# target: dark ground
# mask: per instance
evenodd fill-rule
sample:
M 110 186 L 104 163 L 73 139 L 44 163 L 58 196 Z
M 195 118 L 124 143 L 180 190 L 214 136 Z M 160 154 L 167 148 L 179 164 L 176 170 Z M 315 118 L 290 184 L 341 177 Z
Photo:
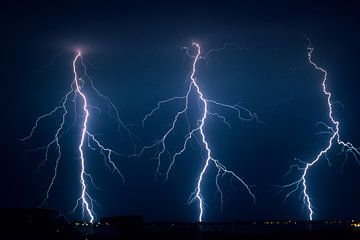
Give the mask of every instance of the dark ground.
M 317 221 L 310 222 L 304 221 L 269 221 L 254 221 L 250 222 L 238 221 L 240 222 L 204 223 L 170 222 L 143 222 L 142 216 L 122 216 L 118 217 L 102 218 L 100 223 L 92 224 L 84 222 L 76 222 L 72 223 L 68 222 L 64 216 L 56 210 L 42 209 L 5 209 L 0 211 L 1 226 L 0 235 L 0 239 L 65 239 L 69 240 L 76 239 L 184 239 L 257 239 L 305 239 L 309 240 L 322 239 L 356 240 L 360 239 L 360 228 L 355 226 L 359 226 L 360 221 L 354 220 L 339 220 Z

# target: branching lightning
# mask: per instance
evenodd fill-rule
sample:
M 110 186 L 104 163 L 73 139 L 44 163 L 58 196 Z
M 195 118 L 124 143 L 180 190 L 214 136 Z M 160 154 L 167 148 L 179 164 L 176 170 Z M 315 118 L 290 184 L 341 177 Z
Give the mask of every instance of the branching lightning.
M 56 114 L 62 112 L 61 122 L 56 131 L 53 138 L 48 144 L 28 151 L 33 152 L 42 150 L 46 152 L 43 161 L 37 166 L 39 170 L 49 159 L 50 151 L 55 148 L 56 159 L 53 174 L 50 182 L 46 191 L 45 198 L 39 207 L 46 207 L 57 176 L 59 164 L 62 157 L 62 147 L 60 143 L 61 137 L 69 131 L 69 129 L 75 125 L 77 119 L 81 119 L 81 135 L 78 147 L 77 145 L 80 158 L 80 170 L 79 175 L 81 191 L 72 212 L 73 213 L 81 204 L 83 216 L 92 223 L 96 218 L 96 214 L 94 210 L 94 205 L 98 203 L 90 194 L 88 188 L 89 183 L 96 188 L 91 174 L 87 171 L 88 167 L 84 150 L 86 146 L 93 150 L 98 149 L 104 158 L 104 161 L 107 167 L 118 174 L 124 182 L 124 177 L 112 159 L 113 155 L 121 156 L 120 154 L 113 150 L 104 146 L 89 129 L 88 125 L 91 115 L 90 109 L 101 111 L 98 107 L 90 105 L 87 97 L 84 91 L 84 85 L 89 84 L 92 90 L 102 99 L 106 102 L 108 109 L 108 116 L 115 120 L 118 126 L 119 134 L 121 129 L 125 130 L 131 140 L 133 139 L 129 129 L 120 119 L 118 111 L 115 106 L 108 97 L 102 94 L 99 90 L 95 88 L 93 82 L 87 74 L 87 70 L 82 58 L 81 52 L 78 50 L 72 62 L 72 69 L 74 78 L 72 82 L 70 91 L 64 97 L 60 105 L 56 106 L 53 110 L 37 118 L 35 124 L 32 128 L 29 135 L 19 140 L 26 141 L 32 138 L 41 121 Z M 69 105 L 73 101 L 75 115 L 72 123 L 65 130 L 68 114 Z M 81 64 L 84 73 L 80 78 L 77 69 L 77 64 Z M 77 103 L 82 105 L 81 110 L 79 113 L 76 106 Z
M 189 84 L 185 96 L 177 96 L 158 102 L 157 107 L 153 109 L 150 113 L 146 114 L 141 124 L 143 124 L 158 111 L 159 111 L 162 105 L 172 102 L 180 102 L 184 106 L 175 115 L 168 129 L 162 137 L 151 145 L 144 147 L 136 156 L 142 155 L 146 150 L 157 149 L 157 167 L 155 173 L 155 177 L 159 175 L 164 176 L 165 180 L 168 179 L 170 172 L 173 168 L 177 158 L 181 156 L 186 150 L 191 139 L 195 139 L 199 145 L 203 148 L 206 156 L 204 160 L 203 165 L 196 183 L 195 189 L 189 197 L 189 203 L 197 202 L 199 209 L 198 221 L 202 223 L 205 207 L 205 203 L 202 191 L 205 175 L 211 164 L 217 169 L 217 173 L 215 181 L 217 189 L 220 194 L 221 204 L 223 203 L 223 193 L 220 187 L 219 181 L 219 177 L 229 174 L 233 178 L 237 179 L 244 186 L 255 203 L 255 197 L 249 185 L 233 171 L 229 170 L 218 160 L 214 158 L 211 148 L 206 136 L 205 129 L 205 125 L 210 115 L 217 118 L 229 127 L 230 125 L 224 116 L 216 112 L 209 111 L 209 105 L 214 105 L 218 107 L 227 109 L 235 112 L 239 120 L 250 121 L 254 120 L 258 121 L 257 115 L 238 104 L 234 105 L 230 105 L 208 99 L 205 96 L 197 82 L 196 71 L 199 60 L 205 60 L 211 52 L 217 52 L 222 50 L 229 45 L 234 45 L 239 47 L 238 43 L 227 44 L 223 47 L 218 49 L 213 49 L 204 55 L 201 55 L 201 49 L 199 44 L 195 42 L 192 44 L 196 51 L 196 55 L 191 55 L 188 48 L 184 48 L 187 55 L 193 58 L 192 67 L 190 75 Z M 181 149 L 171 155 L 167 148 L 167 141 L 174 132 L 176 126 L 179 122 L 181 117 L 185 117 L 187 121 L 188 127 Z M 201 116 L 197 119 L 197 123 L 195 127 L 190 127 L 187 116 L 189 108 L 190 94 L 196 94 L 201 114 Z M 170 162 L 165 173 L 161 173 L 160 168 L 163 158 L 168 154 Z M 241 116 L 246 113 L 246 117 Z
M 327 154 L 332 147 L 333 143 L 337 144 L 341 146 L 342 150 L 345 154 L 345 159 L 347 159 L 349 153 L 351 153 L 359 164 L 360 164 L 359 158 L 360 154 L 359 148 L 354 147 L 352 143 L 348 142 L 344 142 L 340 137 L 340 123 L 334 116 L 333 108 L 333 104 L 336 104 L 338 102 L 332 100 L 332 94 L 327 86 L 327 82 L 328 74 L 326 70 L 315 63 L 312 59 L 313 48 L 310 39 L 306 37 L 308 42 L 307 51 L 307 59 L 310 65 L 323 74 L 322 85 L 322 92 L 327 101 L 328 111 L 328 117 L 330 121 L 332 126 L 328 126 L 325 122 L 320 122 L 316 123 L 325 127 L 325 130 L 320 133 L 326 133 L 330 135 L 327 145 L 320 151 L 312 161 L 308 162 L 298 161 L 304 166 L 296 165 L 291 165 L 290 170 L 287 174 L 290 174 L 293 169 L 295 169 L 301 172 L 301 177 L 297 180 L 281 187 L 283 189 L 288 188 L 292 190 L 286 194 L 285 199 L 286 199 L 291 195 L 301 188 L 302 188 L 303 202 L 307 207 L 308 211 L 308 216 L 310 220 L 313 220 L 314 211 L 313 206 L 311 202 L 311 198 L 309 193 L 306 178 L 308 173 L 313 165 L 314 165 L 323 158 L 327 159 L 329 161 Z

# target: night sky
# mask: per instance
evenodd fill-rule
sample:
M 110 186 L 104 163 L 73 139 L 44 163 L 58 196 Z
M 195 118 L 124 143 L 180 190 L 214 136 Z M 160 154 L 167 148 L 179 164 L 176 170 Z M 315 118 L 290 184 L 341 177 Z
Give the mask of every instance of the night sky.
M 313 60 L 328 71 L 328 86 L 333 94 L 335 116 L 341 123 L 341 138 L 360 147 L 359 72 L 360 38 L 360 5 L 354 1 L 273 1 L 209 1 L 205 2 L 175 1 L 150 3 L 117 1 L 80 2 L 70 4 L 55 2 L 44 4 L 3 1 L 0 8 L 2 52 L 0 66 L 1 79 L 0 196 L 0 208 L 38 207 L 42 201 L 53 170 L 52 159 L 37 172 L 33 172 L 44 157 L 44 152 L 26 154 L 26 149 L 42 146 L 49 141 L 59 122 L 59 115 L 42 122 L 35 137 L 24 143 L 18 140 L 28 134 L 37 117 L 49 111 L 58 104 L 69 89 L 73 78 L 71 64 L 76 49 L 81 48 L 88 72 L 97 88 L 112 99 L 125 123 L 133 124 L 130 129 L 137 138 L 138 148 L 148 145 L 163 135 L 175 111 L 182 107 L 174 103 L 165 107 L 142 127 L 141 120 L 160 100 L 185 94 L 187 87 L 185 80 L 190 72 L 191 59 L 182 52 L 181 47 L 191 47 L 192 41 L 197 41 L 205 52 L 213 48 L 221 48 L 226 42 L 237 42 L 248 49 L 240 50 L 231 46 L 210 56 L 198 66 L 197 74 L 198 82 L 207 98 L 230 104 L 238 103 L 256 113 L 264 123 L 238 121 L 232 113 L 222 112 L 230 118 L 231 131 L 217 119 L 207 121 L 206 132 L 214 156 L 254 187 L 257 202 L 255 206 L 241 184 L 226 177 L 220 179 L 224 194 L 224 203 L 222 211 L 214 180 L 215 171 L 210 171 L 203 186 L 206 203 L 205 221 L 218 221 L 264 219 L 307 219 L 308 215 L 298 191 L 284 202 L 285 192 L 274 186 L 287 184 L 300 177 L 299 172 L 283 177 L 297 158 L 306 162 L 311 161 L 326 144 L 329 136 L 316 134 L 322 130 L 315 123 L 321 120 L 329 124 L 326 101 L 321 91 L 322 74 L 307 62 L 306 41 L 302 32 L 310 38 L 314 47 Z M 106 115 L 93 111 L 89 125 L 102 141 L 125 155 L 115 160 L 125 177 L 125 183 L 105 167 L 101 155 L 90 150 L 86 151 L 88 170 L 101 190 L 90 188 L 91 193 L 101 206 L 94 209 L 99 216 L 141 214 L 147 220 L 166 220 L 197 221 L 198 204 L 187 204 L 202 165 L 201 149 L 194 143 L 176 163 L 168 181 L 154 179 L 157 161 L 152 158 L 154 152 L 147 152 L 140 158 L 127 158 L 131 151 L 126 135 L 120 136 L 116 131 L 116 126 Z M 360 217 L 360 187 L 360 166 L 351 154 L 345 162 L 340 147 L 335 145 L 328 155 L 330 165 L 324 157 L 311 169 L 307 181 L 315 212 L 314 219 L 341 218 L 351 219 Z M 59 209 L 65 213 L 72 209 L 80 190 L 78 151 L 79 129 L 75 126 L 61 141 L 64 150 L 58 176 L 50 196 L 48 207 Z M 105 106 L 92 92 L 89 97 L 94 105 Z M 181 144 L 182 134 L 173 136 L 173 148 Z M 71 219 L 80 219 L 79 211 L 74 215 L 66 215 Z

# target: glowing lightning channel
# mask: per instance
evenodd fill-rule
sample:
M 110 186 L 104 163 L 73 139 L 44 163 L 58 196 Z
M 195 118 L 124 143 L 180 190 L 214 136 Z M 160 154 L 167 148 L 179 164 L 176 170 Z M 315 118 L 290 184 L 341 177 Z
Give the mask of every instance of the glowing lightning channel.
M 80 181 L 82 186 L 81 198 L 82 200 L 83 208 L 85 205 L 85 208 L 90 218 L 90 222 L 92 223 L 94 219 L 94 217 L 92 211 L 86 198 L 86 197 L 90 195 L 88 194 L 84 177 L 85 173 L 85 161 L 84 157 L 83 148 L 86 132 L 87 134 L 87 124 L 89 115 L 87 99 L 84 93 L 83 94 L 79 85 L 78 78 L 76 70 L 76 63 L 77 59 L 81 56 L 80 50 L 73 61 L 73 66 L 74 80 L 76 87 L 76 91 L 80 94 L 82 98 L 84 103 L 83 105 L 83 109 L 85 113 L 85 116 L 82 128 L 83 128 L 82 131 L 80 144 L 78 148 L 80 153 L 81 165 Z
M 87 187 L 87 179 L 89 179 L 91 185 L 96 188 L 91 174 L 86 171 L 86 161 L 84 153 L 85 142 L 87 138 L 87 146 L 92 150 L 99 149 L 104 159 L 104 161 L 107 167 L 118 174 L 124 182 L 124 177 L 112 159 L 112 155 L 122 156 L 120 154 L 104 146 L 88 129 L 88 123 L 90 115 L 89 109 L 92 108 L 100 112 L 100 108 L 90 105 L 86 96 L 83 90 L 84 84 L 88 81 L 92 90 L 107 103 L 109 117 L 115 120 L 115 121 L 118 126 L 118 130 L 123 129 L 128 133 L 130 138 L 132 137 L 131 133 L 124 123 L 120 119 L 118 111 L 115 106 L 111 101 L 110 98 L 102 94 L 99 90 L 95 88 L 92 81 L 87 74 L 85 65 L 82 58 L 81 52 L 79 50 L 72 62 L 73 73 L 74 77 L 71 87 L 71 90 L 67 93 L 59 106 L 57 106 L 51 111 L 37 118 L 35 124 L 32 128 L 29 135 L 19 140 L 24 141 L 31 139 L 32 138 L 41 121 L 52 116 L 62 110 L 62 120 L 54 136 L 53 140 L 46 145 L 33 149 L 27 151 L 34 152 L 41 150 L 45 150 L 45 157 L 41 163 L 38 166 L 37 170 L 45 164 L 48 160 L 49 152 L 54 144 L 55 145 L 56 153 L 56 158 L 54 172 L 46 192 L 46 196 L 40 206 L 41 207 L 47 206 L 48 200 L 55 181 L 57 177 L 58 168 L 61 157 L 61 146 L 59 142 L 60 138 L 69 131 L 70 128 L 74 126 L 78 117 L 79 117 L 76 108 L 77 95 L 82 101 L 82 113 L 81 117 L 83 120 L 81 124 L 81 136 L 78 148 L 80 159 L 80 163 L 81 169 L 79 174 L 81 187 L 81 193 L 72 211 L 73 214 L 81 202 L 82 214 L 87 216 L 87 217 L 92 224 L 96 217 L 94 210 L 94 205 L 98 203 L 90 196 Z M 64 129 L 68 112 L 67 106 L 69 102 L 70 95 L 74 95 L 72 101 L 74 103 L 75 113 L 74 119 L 71 125 L 65 130 Z M 84 69 L 84 75 L 79 78 L 77 71 L 76 66 L 79 61 Z M 94 148 L 91 144 L 91 141 L 95 146 Z
M 174 130 L 181 116 L 184 115 L 188 121 L 187 117 L 187 112 L 189 104 L 189 98 L 192 91 L 195 90 L 197 97 L 203 108 L 201 117 L 197 121 L 197 126 L 192 129 L 187 121 L 188 131 L 186 135 L 181 149 L 172 155 L 170 163 L 165 174 L 165 180 L 167 180 L 177 158 L 183 154 L 187 148 L 188 143 L 192 138 L 196 139 L 199 144 L 204 146 L 206 154 L 205 162 L 198 178 L 194 192 L 189 196 L 189 203 L 197 201 L 199 205 L 199 212 L 198 221 L 202 223 L 204 212 L 204 198 L 202 195 L 202 185 L 204 181 L 204 177 L 211 162 L 217 169 L 217 173 L 215 181 L 218 192 L 220 193 L 221 205 L 223 204 L 223 194 L 219 184 L 219 177 L 229 174 L 234 178 L 240 181 L 242 185 L 246 188 L 249 194 L 255 203 L 255 196 L 251 190 L 251 186 L 247 185 L 244 180 L 237 175 L 232 171 L 228 170 L 223 164 L 213 157 L 211 150 L 204 131 L 205 124 L 208 116 L 216 117 L 229 127 L 229 124 L 224 116 L 216 112 L 212 112 L 208 109 L 208 105 L 210 104 L 235 111 L 239 119 L 246 121 L 250 121 L 254 119 L 258 120 L 257 115 L 251 112 L 247 109 L 237 104 L 235 105 L 229 105 L 212 100 L 206 99 L 197 82 L 196 76 L 196 67 L 199 59 L 206 59 L 209 53 L 219 51 L 225 48 L 210 50 L 207 54 L 201 57 L 201 49 L 199 44 L 194 42 L 193 45 L 196 49 L 196 55 L 194 56 L 190 55 L 187 48 L 185 48 L 186 54 L 194 59 L 190 76 L 190 82 L 185 96 L 178 96 L 158 102 L 157 107 L 152 110 L 148 115 L 147 113 L 142 121 L 143 126 L 148 118 L 153 116 L 161 107 L 161 105 L 174 101 L 180 100 L 185 102 L 183 108 L 177 112 L 172 122 L 170 127 L 165 133 L 160 140 L 155 141 L 152 145 L 144 147 L 136 156 L 139 156 L 143 154 L 145 150 L 149 150 L 153 148 L 158 148 L 157 158 L 158 162 L 155 174 L 155 176 L 164 174 L 160 173 L 161 160 L 164 154 L 168 154 L 166 141 Z M 243 112 L 247 114 L 247 118 L 242 117 Z M 200 140 L 196 134 L 199 134 Z
M 309 214 L 309 219 L 313 220 L 314 211 L 308 191 L 306 179 L 307 174 L 311 167 L 315 164 L 323 157 L 327 158 L 327 152 L 331 149 L 334 139 L 338 145 L 342 146 L 342 152 L 345 152 L 345 159 L 347 159 L 348 152 L 352 153 L 358 163 L 360 164 L 358 157 L 360 155 L 359 148 L 355 148 L 350 142 L 345 142 L 340 139 L 339 130 L 340 132 L 339 126 L 340 124 L 338 120 L 336 120 L 333 114 L 333 104 L 337 102 L 332 102 L 332 94 L 328 89 L 326 84 L 328 75 L 327 71 L 323 68 L 317 65 L 312 59 L 313 48 L 310 40 L 307 36 L 306 38 L 308 42 L 307 51 L 307 60 L 315 69 L 319 71 L 323 74 L 322 87 L 322 91 L 327 100 L 328 110 L 328 116 L 333 126 L 332 127 L 322 122 L 317 123 L 327 128 L 321 133 L 329 133 L 331 136 L 326 147 L 319 152 L 315 159 L 308 163 L 299 161 L 306 166 L 302 167 L 298 165 L 292 165 L 289 172 L 287 174 L 291 173 L 292 169 L 294 168 L 302 172 L 301 178 L 296 181 L 286 185 L 280 187 L 285 188 L 296 187 L 286 194 L 285 199 L 286 199 L 291 195 L 298 190 L 300 185 L 302 185 L 303 202 L 307 206 Z

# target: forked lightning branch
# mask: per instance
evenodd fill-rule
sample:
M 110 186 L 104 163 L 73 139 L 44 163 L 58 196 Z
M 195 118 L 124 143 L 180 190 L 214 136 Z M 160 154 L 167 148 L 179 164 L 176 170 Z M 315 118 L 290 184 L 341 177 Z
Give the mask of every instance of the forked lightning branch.
M 97 107 L 89 104 L 89 100 L 85 91 L 85 85 L 106 103 L 108 116 L 116 122 L 119 132 L 122 128 L 128 135 L 130 139 L 132 137 L 129 130 L 119 117 L 119 113 L 115 106 L 108 97 L 102 94 L 94 85 L 92 79 L 88 76 L 86 66 L 83 61 L 81 52 L 77 51 L 72 63 L 73 79 L 69 84 L 71 87 L 63 99 L 61 103 L 48 113 L 42 115 L 36 119 L 35 124 L 32 128 L 29 135 L 22 139 L 22 141 L 30 140 L 34 135 L 41 122 L 48 118 L 61 113 L 61 122 L 53 136 L 52 140 L 44 145 L 37 148 L 28 150 L 29 152 L 44 151 L 46 155 L 38 167 L 39 169 L 49 161 L 55 161 L 54 169 L 43 200 L 40 207 L 46 207 L 58 175 L 58 171 L 62 158 L 63 145 L 61 139 L 73 126 L 80 126 L 80 137 L 77 141 L 78 162 L 74 162 L 74 166 L 79 166 L 78 178 L 80 187 L 78 196 L 72 211 L 74 213 L 78 207 L 81 207 L 83 217 L 92 223 L 96 219 L 96 214 L 94 208 L 97 202 L 88 190 L 89 183 L 95 187 L 93 178 L 90 172 L 91 166 L 89 166 L 88 157 L 85 153 L 85 148 L 99 151 L 103 157 L 104 163 L 111 171 L 116 173 L 124 180 L 123 175 L 112 158 L 115 156 L 120 157 L 120 154 L 104 145 L 91 131 L 88 126 L 93 116 L 92 115 L 90 109 L 101 110 Z M 69 116 L 69 105 L 74 108 L 74 116 Z M 55 152 L 55 159 L 50 159 L 51 151 Z M 81 67 L 83 74 L 79 74 L 78 67 Z M 77 110 L 77 105 L 82 106 Z M 68 125 L 67 121 L 72 121 Z M 70 126 L 65 128 L 65 124 Z M 81 123 L 76 124 L 77 120 Z
M 203 150 L 205 156 L 204 159 L 193 159 L 198 162 L 202 167 L 195 184 L 195 188 L 189 199 L 189 203 L 197 202 L 199 211 L 198 216 L 198 221 L 202 223 L 205 210 L 205 197 L 203 191 L 206 180 L 206 174 L 211 167 L 215 167 L 217 174 L 215 178 L 215 182 L 218 192 L 220 193 L 221 205 L 223 204 L 223 193 L 219 182 L 219 178 L 227 174 L 240 182 L 247 191 L 255 204 L 255 196 L 250 186 L 237 174 L 233 171 L 226 168 L 219 160 L 215 158 L 210 145 L 206 136 L 205 126 L 210 116 L 217 118 L 227 126 L 230 125 L 225 116 L 215 111 L 210 111 L 209 106 L 216 106 L 234 112 L 238 119 L 245 121 L 259 121 L 256 114 L 251 112 L 246 108 L 237 104 L 231 105 L 209 99 L 205 95 L 198 84 L 197 73 L 197 65 L 200 60 L 206 60 L 210 53 L 223 50 L 226 46 L 233 45 L 239 47 L 238 43 L 227 44 L 223 47 L 218 49 L 213 49 L 201 56 L 201 49 L 199 44 L 195 42 L 192 44 L 195 51 L 195 55 L 190 55 L 190 49 L 185 48 L 187 56 L 193 59 L 189 83 L 185 96 L 176 96 L 169 99 L 158 102 L 157 107 L 153 109 L 150 113 L 146 115 L 142 122 L 144 124 L 149 118 L 153 117 L 156 112 L 160 110 L 161 105 L 173 102 L 177 102 L 182 105 L 182 109 L 176 113 L 168 129 L 159 140 L 156 141 L 151 145 L 144 147 L 137 156 L 141 156 L 146 150 L 154 149 L 158 149 L 156 157 L 158 162 L 155 176 L 160 175 L 164 175 L 167 181 L 169 175 L 172 170 L 177 159 L 186 151 L 192 139 L 196 141 Z M 190 97 L 191 94 L 195 94 L 201 110 L 201 114 L 197 118 L 197 122 L 195 127 L 191 127 L 189 123 L 182 146 L 176 153 L 170 156 L 170 162 L 165 173 L 160 173 L 160 166 L 169 154 L 168 147 L 168 141 L 179 123 L 181 118 L 186 118 L 189 111 Z

